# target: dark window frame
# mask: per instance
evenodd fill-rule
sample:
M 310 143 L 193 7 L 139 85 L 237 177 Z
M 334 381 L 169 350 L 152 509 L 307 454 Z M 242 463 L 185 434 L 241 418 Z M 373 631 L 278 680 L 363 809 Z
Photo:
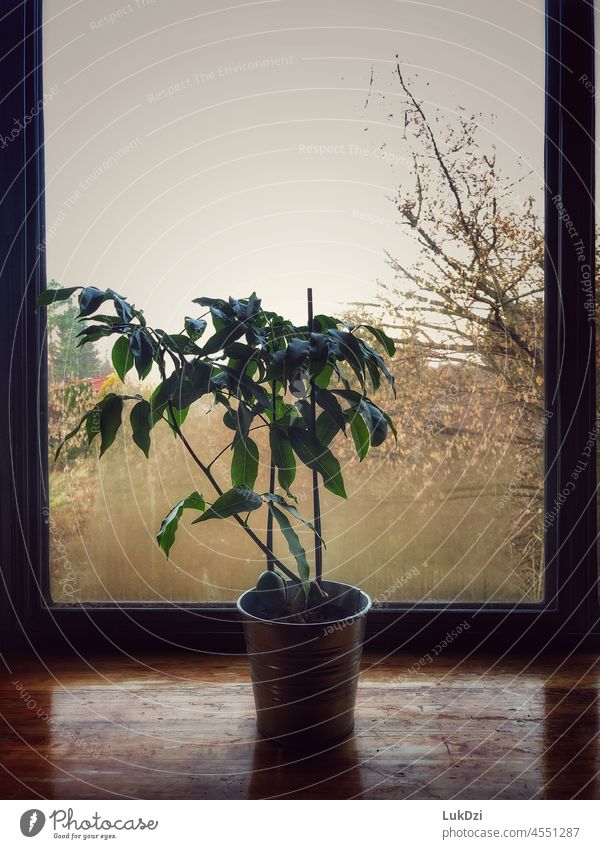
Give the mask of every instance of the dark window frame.
M 73 606 L 52 603 L 49 591 L 47 505 L 45 316 L 34 309 L 36 296 L 45 286 L 44 215 L 43 110 L 0 153 L 0 226 L 4 332 L 1 336 L 0 384 L 8 450 L 0 467 L 0 484 L 7 504 L 0 515 L 0 547 L 2 570 L 0 625 L 3 641 L 41 651 L 46 647 L 66 644 L 79 651 L 95 646 L 126 651 L 137 646 L 226 652 L 243 648 L 241 625 L 233 605 L 86 604 Z M 583 74 L 594 80 L 593 3 L 586 0 L 546 0 L 545 276 L 546 280 L 545 329 L 546 409 L 551 413 L 546 430 L 546 504 L 552 504 L 564 488 L 596 421 L 595 378 L 595 330 L 584 304 L 576 252 L 554 199 L 559 195 L 586 247 L 594 278 L 594 98 L 579 80 Z M 466 619 L 470 626 L 460 645 L 544 647 L 556 639 L 578 645 L 598 632 L 599 615 L 596 555 L 595 453 L 546 536 L 545 601 L 539 604 L 386 604 L 368 615 L 367 646 L 395 648 L 421 646 L 425 651 Z M 6 83 L 0 102 L 1 127 L 11 127 L 15 116 L 33 115 L 42 96 L 42 0 L 26 0 L 0 18 L 0 76 Z

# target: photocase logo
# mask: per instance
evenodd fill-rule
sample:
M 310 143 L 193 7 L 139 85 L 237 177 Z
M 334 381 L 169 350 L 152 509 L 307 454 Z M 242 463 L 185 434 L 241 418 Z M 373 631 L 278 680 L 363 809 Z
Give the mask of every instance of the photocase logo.
M 22 814 L 20 821 L 20 828 L 23 835 L 29 837 L 33 837 L 40 833 L 44 826 L 46 818 L 43 812 L 38 809 L 31 809 Z

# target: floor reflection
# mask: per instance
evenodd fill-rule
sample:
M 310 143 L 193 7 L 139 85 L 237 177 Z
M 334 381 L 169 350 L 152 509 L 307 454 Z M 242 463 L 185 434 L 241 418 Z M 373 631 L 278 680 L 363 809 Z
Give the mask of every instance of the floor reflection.
M 589 688 L 573 689 L 546 686 L 544 696 L 544 739 L 543 772 L 544 782 L 543 797 L 553 799 L 596 799 L 600 797 L 600 756 L 598 736 L 600 732 L 598 690 Z
M 49 785 L 55 772 L 51 756 L 52 746 L 52 701 L 48 694 L 38 692 L 28 683 L 22 683 L 18 674 L 3 676 L 0 685 L 5 695 L 0 711 L 0 750 L 2 754 L 0 776 L 1 784 L 0 797 L 4 799 L 25 799 L 39 795 L 33 788 L 43 782 Z
M 363 791 L 361 769 L 355 736 L 351 736 L 341 743 L 317 753 L 308 753 L 300 749 L 287 748 L 264 738 L 257 733 L 253 753 L 248 795 L 249 799 L 290 798 L 346 799 L 360 796 Z

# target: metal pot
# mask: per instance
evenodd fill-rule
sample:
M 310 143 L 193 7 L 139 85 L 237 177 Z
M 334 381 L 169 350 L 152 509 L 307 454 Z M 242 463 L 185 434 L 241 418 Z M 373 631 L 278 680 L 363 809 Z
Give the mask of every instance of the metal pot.
M 348 613 L 346 617 L 316 624 L 264 620 L 258 614 L 256 589 L 247 590 L 238 600 L 237 607 L 243 618 L 245 638 L 250 661 L 258 729 L 263 735 L 285 744 L 319 746 L 336 742 L 347 736 L 353 729 L 356 694 L 366 617 L 371 605 L 370 597 L 358 588 L 333 581 L 323 580 L 322 586 L 331 601 Z M 289 582 L 286 587 L 291 590 L 293 585 Z

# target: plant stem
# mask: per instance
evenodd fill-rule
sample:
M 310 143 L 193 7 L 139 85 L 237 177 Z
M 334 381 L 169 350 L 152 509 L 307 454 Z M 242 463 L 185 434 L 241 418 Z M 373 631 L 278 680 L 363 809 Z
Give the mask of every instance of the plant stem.
M 233 445 L 233 441 L 232 441 L 221 450 L 210 462 L 207 466 L 208 467 L 205 468 L 210 469 L 218 459 L 229 449 L 231 449 L 232 445 Z
M 315 576 L 317 583 L 321 584 L 322 576 L 322 548 L 321 525 L 320 497 L 319 493 L 318 474 L 316 470 L 312 470 L 312 477 L 313 507 L 314 526 L 315 532 L 314 536 L 315 540 Z M 316 399 L 315 382 L 312 378 L 310 382 L 311 398 L 311 430 L 312 436 L 316 441 Z M 307 292 L 308 308 L 308 328 L 310 334 L 314 331 L 313 297 L 312 288 L 308 288 Z
M 255 543 L 271 561 L 275 565 L 294 582 L 300 584 L 300 579 L 283 564 L 242 519 L 236 513 L 233 517 Z M 181 440 L 195 462 L 203 472 L 220 497 L 223 493 L 223 491 L 209 469 L 200 459 L 195 452 L 180 428 L 175 418 L 172 403 L 169 401 L 169 407 L 173 421 L 173 428 Z
M 269 551 L 273 551 L 273 515 L 271 509 L 268 509 L 266 537 L 266 545 Z M 271 453 L 270 473 L 269 484 L 269 493 L 274 495 L 275 481 L 275 466 L 273 460 L 272 450 Z M 275 421 L 276 411 L 276 385 L 274 380 L 271 385 L 272 394 L 273 416 L 273 422 Z M 274 571 L 274 563 L 271 557 L 267 556 L 267 567 L 269 571 Z

